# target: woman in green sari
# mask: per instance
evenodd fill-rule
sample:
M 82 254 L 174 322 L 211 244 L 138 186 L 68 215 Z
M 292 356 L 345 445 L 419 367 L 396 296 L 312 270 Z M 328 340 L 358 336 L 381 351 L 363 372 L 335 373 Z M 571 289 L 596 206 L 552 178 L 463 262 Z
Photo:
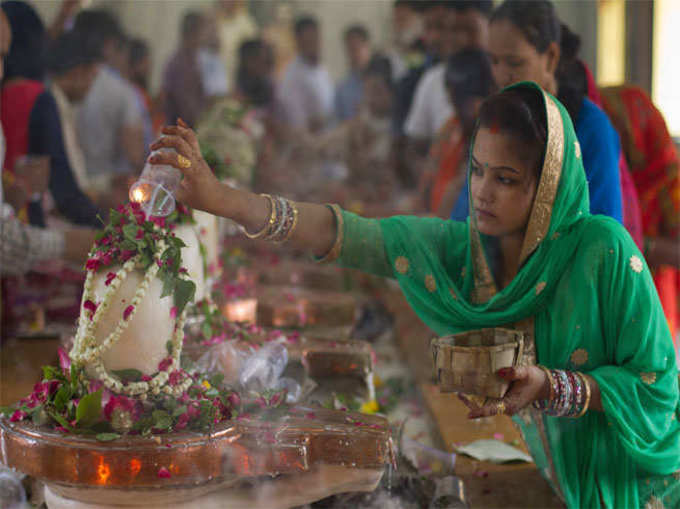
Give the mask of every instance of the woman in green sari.
M 183 125 L 170 127 L 152 149 L 171 145 L 181 155 L 161 154 L 153 162 L 177 166 L 185 176 L 178 198 L 191 206 L 241 222 L 249 236 L 289 242 L 294 247 L 308 249 L 323 261 L 336 260 L 338 264 L 397 279 L 410 305 L 430 328 L 441 336 L 486 327 L 512 327 L 524 331 L 527 345 L 520 367 L 502 370 L 497 374 L 513 383 L 503 400 L 478 407 L 466 399 L 472 418 L 503 412 L 515 417 L 537 466 L 569 507 L 677 507 L 680 503 L 680 428 L 678 424 L 678 375 L 672 341 L 647 265 L 624 228 L 615 220 L 589 214 L 588 192 L 580 151 L 568 113 L 557 100 L 532 83 L 517 84 L 488 99 L 482 108 L 472 148 L 470 168 L 471 214 L 467 224 L 433 218 L 395 217 L 379 220 L 362 218 L 333 206 L 289 202 L 282 198 L 237 191 L 217 182 L 201 158 L 195 135 Z M 570 400 L 576 407 L 563 406 Z

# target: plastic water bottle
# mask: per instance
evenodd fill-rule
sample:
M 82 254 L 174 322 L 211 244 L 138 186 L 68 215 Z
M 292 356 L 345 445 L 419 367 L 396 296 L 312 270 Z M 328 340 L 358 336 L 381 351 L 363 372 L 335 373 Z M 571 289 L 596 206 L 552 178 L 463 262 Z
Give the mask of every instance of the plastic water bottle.
M 152 164 L 147 162 L 140 177 L 131 187 L 129 191 L 129 199 L 133 202 L 139 203 L 147 215 L 158 216 L 167 216 L 175 210 L 175 195 L 182 177 L 181 171 L 174 167 L 169 165 Z M 151 156 L 163 153 L 176 153 L 174 148 L 162 148 L 152 152 Z

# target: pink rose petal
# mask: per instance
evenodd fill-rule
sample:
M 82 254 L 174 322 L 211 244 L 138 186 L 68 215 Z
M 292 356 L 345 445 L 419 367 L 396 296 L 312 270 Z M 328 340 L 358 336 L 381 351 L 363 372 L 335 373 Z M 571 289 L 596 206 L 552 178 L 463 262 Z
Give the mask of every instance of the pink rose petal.
M 134 311 L 134 306 L 130 305 L 129 306 L 128 305 L 124 311 L 123 315 L 123 319 L 126 320 L 127 320 L 132 312 Z
M 161 467 L 158 471 L 158 474 L 157 474 L 159 478 L 167 479 L 171 478 L 171 474 L 169 470 L 165 467 Z

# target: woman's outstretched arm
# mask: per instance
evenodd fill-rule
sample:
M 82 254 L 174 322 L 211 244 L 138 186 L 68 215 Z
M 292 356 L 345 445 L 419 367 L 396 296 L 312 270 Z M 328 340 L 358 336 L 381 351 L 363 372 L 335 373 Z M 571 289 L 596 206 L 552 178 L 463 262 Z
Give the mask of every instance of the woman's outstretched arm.
M 202 157 L 198 141 L 194 132 L 180 121 L 180 125 L 164 127 L 163 132 L 164 136 L 151 145 L 152 150 L 167 147 L 174 148 L 177 153 L 165 152 L 153 155 L 149 161 L 154 164 L 167 164 L 179 169 L 184 176 L 176 198 L 182 202 L 194 208 L 234 220 L 251 233 L 259 232 L 269 219 L 271 212 L 270 202 L 266 197 L 242 190 L 238 190 L 218 181 Z M 298 210 L 298 221 L 289 240 L 291 246 L 300 249 L 308 250 L 318 257 L 324 257 L 333 247 L 337 237 L 337 228 L 335 216 L 327 206 L 308 203 L 295 203 Z

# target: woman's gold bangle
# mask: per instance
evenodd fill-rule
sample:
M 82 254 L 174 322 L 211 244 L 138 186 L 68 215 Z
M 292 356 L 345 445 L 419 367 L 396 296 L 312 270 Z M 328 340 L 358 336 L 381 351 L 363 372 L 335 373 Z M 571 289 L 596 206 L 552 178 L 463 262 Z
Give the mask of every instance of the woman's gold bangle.
M 550 393 L 548 399 L 548 401 L 550 401 L 554 398 L 553 379 L 549 369 L 541 365 L 537 365 L 537 367 L 541 369 L 546 375 L 549 386 L 549 389 Z
M 269 201 L 270 209 L 269 219 L 267 220 L 262 228 L 256 232 L 251 234 L 244 227 L 244 232 L 247 237 L 254 240 L 264 237 L 270 230 L 276 220 L 276 206 L 273 197 L 268 194 L 262 194 L 261 196 L 265 197 Z
M 591 397 L 591 389 L 589 381 L 587 376 L 579 372 L 574 373 L 581 378 L 585 387 L 586 396 L 585 397 L 585 402 L 583 407 L 579 414 L 574 417 L 579 418 L 583 416 L 588 410 Z

